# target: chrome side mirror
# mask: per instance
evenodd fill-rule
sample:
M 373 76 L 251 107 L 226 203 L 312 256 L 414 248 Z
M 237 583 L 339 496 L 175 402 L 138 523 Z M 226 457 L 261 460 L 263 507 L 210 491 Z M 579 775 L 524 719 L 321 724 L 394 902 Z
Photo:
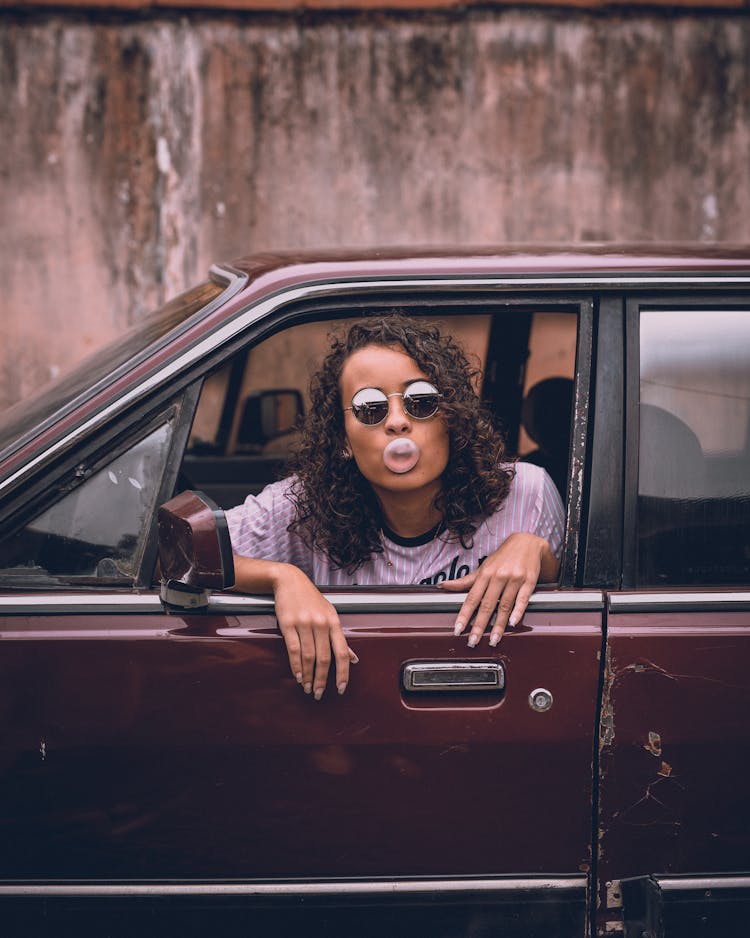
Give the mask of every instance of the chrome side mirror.
M 161 599 L 169 605 L 181 608 L 194 608 L 208 605 L 210 590 L 234 586 L 235 578 L 231 544 L 225 513 L 203 492 L 185 491 L 176 496 L 158 509 L 158 538 L 161 575 Z

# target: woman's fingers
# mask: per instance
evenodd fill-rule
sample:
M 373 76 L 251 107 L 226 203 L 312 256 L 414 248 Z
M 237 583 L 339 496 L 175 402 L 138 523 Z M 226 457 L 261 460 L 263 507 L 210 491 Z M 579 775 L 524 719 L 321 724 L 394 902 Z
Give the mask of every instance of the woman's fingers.
M 447 591 L 459 592 L 470 591 L 463 603 L 454 623 L 454 635 L 459 636 L 463 632 L 471 618 L 478 601 L 475 597 L 482 595 L 473 591 L 473 587 L 478 576 L 478 570 L 464 577 L 450 581 L 445 581 L 440 584 L 441 588 Z
M 339 694 L 343 694 L 348 684 L 350 664 L 359 660 L 346 641 L 336 609 L 320 592 L 303 572 L 287 565 L 282 565 L 283 576 L 279 576 L 274 592 L 277 622 L 285 641 L 291 671 L 306 693 L 320 700 L 325 690 L 332 660 L 335 660 L 336 684 Z
M 313 629 L 315 652 L 315 668 L 313 688 L 313 695 L 316 700 L 320 700 L 324 692 L 328 676 L 331 658 L 331 644 L 332 640 L 331 631 L 327 623 L 317 625 Z M 348 662 L 347 664 L 347 680 L 348 678 Z
M 312 629 L 297 626 L 295 630 L 299 636 L 301 651 L 301 668 L 302 678 L 301 682 L 305 693 L 310 694 L 313 688 L 313 682 L 316 664 L 316 647 L 313 630 Z
M 518 591 L 513 608 L 508 621 L 511 626 L 517 625 L 522 619 L 534 590 L 536 586 L 536 582 L 531 582 L 527 581 L 522 585 Z
M 355 652 L 349 647 L 340 625 L 330 625 L 326 622 L 313 626 L 309 625 L 287 626 L 281 629 L 285 641 L 291 670 L 297 682 L 301 684 L 305 693 L 313 695 L 319 701 L 324 693 L 331 665 L 332 655 L 335 662 L 335 679 L 338 693 L 343 694 L 348 686 L 350 665 L 359 663 L 359 659 Z
M 454 633 L 457 637 L 471 624 L 468 640 L 469 647 L 476 647 L 487 627 L 491 627 L 489 644 L 494 647 L 498 644 L 508 624 L 516 625 L 523 616 L 540 574 L 542 540 L 534 535 L 514 535 L 493 554 L 489 556 L 478 570 L 467 576 L 441 585 L 444 590 L 459 591 L 468 589 L 468 593 L 462 605 L 454 624 Z
M 506 599 L 508 586 L 503 578 L 491 577 L 485 585 L 485 590 L 481 597 L 468 640 L 469 647 L 475 647 L 480 640 L 491 620 L 499 623 L 505 614 L 506 618 L 505 608 L 510 600 Z M 501 628 L 504 628 L 504 621 Z
M 350 663 L 355 663 L 359 660 L 354 653 L 349 647 L 340 625 L 338 628 L 331 630 L 330 637 L 330 645 L 332 649 L 335 660 L 335 681 L 337 690 L 340 695 L 345 692 L 349 681 Z
M 335 679 L 337 691 L 340 695 L 344 694 L 349 683 L 350 664 L 355 664 L 359 662 L 359 658 L 349 646 L 340 625 L 336 625 L 314 629 L 316 654 L 315 678 L 313 688 L 313 693 L 316 700 L 320 700 L 325 690 L 330 667 L 332 651 L 335 664 Z
M 290 668 L 294 677 L 299 684 L 303 684 L 303 678 L 301 648 L 300 638 L 296 628 L 284 628 L 280 627 L 286 646 Z

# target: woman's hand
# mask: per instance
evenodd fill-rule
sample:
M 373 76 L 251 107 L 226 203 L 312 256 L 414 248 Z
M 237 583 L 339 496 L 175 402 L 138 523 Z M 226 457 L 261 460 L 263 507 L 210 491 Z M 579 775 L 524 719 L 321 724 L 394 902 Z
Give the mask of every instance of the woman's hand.
M 358 663 L 358 658 L 348 645 L 335 608 L 320 592 L 302 571 L 292 565 L 282 564 L 273 584 L 277 620 L 286 645 L 292 672 L 307 694 L 312 693 L 317 701 L 321 698 L 326 686 L 332 651 L 335 659 L 336 683 L 339 694 L 344 694 L 348 683 L 350 663 Z
M 277 620 L 285 642 L 292 672 L 307 694 L 312 693 L 317 701 L 321 698 L 326 686 L 332 652 L 335 659 L 336 673 L 336 684 L 339 694 L 343 694 L 348 684 L 350 663 L 357 663 L 359 659 L 349 647 L 342 630 L 336 609 L 324 597 L 302 570 L 290 564 L 255 559 L 234 554 L 235 578 L 235 589 L 244 592 L 273 593 Z
M 473 616 L 475 616 L 468 640 L 469 647 L 476 646 L 490 621 L 494 618 L 489 642 L 492 647 L 498 644 L 508 623 L 514 627 L 521 619 L 539 579 L 549 581 L 557 578 L 559 563 L 552 553 L 546 540 L 530 533 L 514 533 L 508 537 L 498 549 L 488 556 L 477 570 L 460 579 L 440 583 L 442 589 L 459 592 L 468 590 L 468 594 L 458 614 L 453 632 L 457 637 L 464 631 Z

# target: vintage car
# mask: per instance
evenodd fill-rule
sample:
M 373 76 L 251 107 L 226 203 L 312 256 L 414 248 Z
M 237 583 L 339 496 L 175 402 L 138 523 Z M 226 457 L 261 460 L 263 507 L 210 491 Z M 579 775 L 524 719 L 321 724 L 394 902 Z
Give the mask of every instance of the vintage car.
M 750 908 L 750 722 L 750 248 L 613 248 L 255 256 L 212 268 L 209 277 L 62 380 L 0 416 L 0 866 L 1 934 L 213 933 L 443 936 L 745 936 Z M 523 619 L 492 649 L 486 638 L 474 649 L 451 631 L 462 597 L 428 585 L 327 591 L 359 660 L 345 696 L 329 692 L 319 702 L 303 694 L 291 676 L 271 597 L 221 590 L 232 571 L 213 571 L 212 592 L 159 583 L 157 522 L 160 505 L 197 489 L 220 540 L 222 511 L 279 476 L 308 397 L 307 382 L 331 331 L 354 319 L 394 308 L 442 323 L 482 365 L 481 393 L 503 423 L 511 453 L 547 466 L 566 505 L 566 533 L 559 583 L 538 588 Z M 165 538 L 194 535 L 189 517 L 165 526 Z M 195 563 L 213 544 L 194 537 Z

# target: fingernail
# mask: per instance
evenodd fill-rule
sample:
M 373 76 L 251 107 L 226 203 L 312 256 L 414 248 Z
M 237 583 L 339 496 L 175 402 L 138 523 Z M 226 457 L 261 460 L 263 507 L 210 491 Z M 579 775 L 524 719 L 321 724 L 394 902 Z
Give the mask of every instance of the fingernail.
M 478 642 L 478 638 L 477 636 L 472 634 L 469 638 L 468 641 L 468 646 L 472 648 L 476 646 Z
M 463 622 L 457 620 L 454 626 L 454 636 L 460 635 L 463 630 L 464 626 Z
M 312 690 L 312 687 L 311 683 L 306 683 L 304 686 L 304 691 L 306 694 L 310 694 Z
M 321 689 L 316 689 L 314 693 L 314 699 L 318 701 L 322 698 L 323 694 L 323 690 Z
M 340 683 L 337 688 L 339 695 L 343 695 L 346 690 L 348 684 L 344 683 Z
M 489 644 L 491 647 L 495 647 L 498 644 L 499 640 L 499 636 L 493 635 L 490 636 Z
M 357 655 L 355 654 L 350 660 L 352 664 L 358 664 L 360 659 L 359 659 Z
M 509 624 L 511 627 L 515 627 L 519 620 L 519 617 L 515 614 L 514 614 L 510 616 L 509 620 Z
M 297 682 L 301 684 L 302 682 L 302 673 L 300 672 L 298 672 L 295 676 Z

